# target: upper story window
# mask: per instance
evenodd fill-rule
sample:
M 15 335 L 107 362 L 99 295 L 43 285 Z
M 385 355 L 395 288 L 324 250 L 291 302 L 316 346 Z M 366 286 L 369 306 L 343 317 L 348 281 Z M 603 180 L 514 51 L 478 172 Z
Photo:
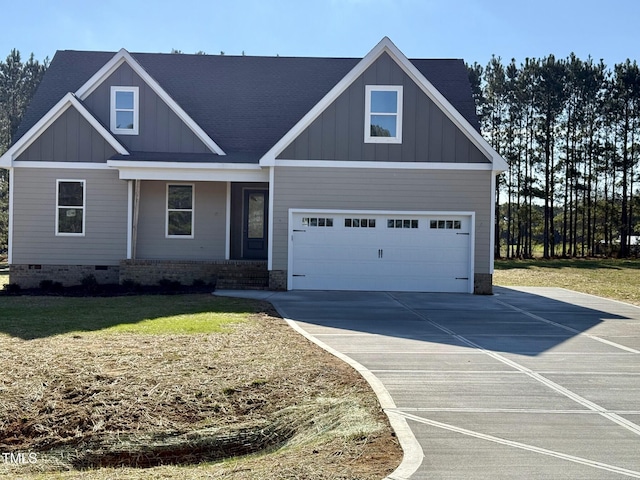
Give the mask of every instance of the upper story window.
M 368 85 L 366 87 L 365 110 L 365 143 L 402 143 L 402 102 L 403 86 Z
M 84 236 L 85 214 L 85 180 L 57 180 L 56 203 L 56 235 L 67 236 Z
M 139 87 L 111 86 L 111 108 L 110 127 L 112 132 L 116 134 L 133 135 L 138 135 L 139 111 L 138 105 Z

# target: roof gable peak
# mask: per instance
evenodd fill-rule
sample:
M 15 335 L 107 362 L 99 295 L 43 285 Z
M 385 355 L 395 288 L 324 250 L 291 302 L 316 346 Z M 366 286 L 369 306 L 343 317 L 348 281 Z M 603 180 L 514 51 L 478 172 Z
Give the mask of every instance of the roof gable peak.
M 166 104 L 190 129 L 213 153 L 220 155 L 225 155 L 225 153 L 206 132 L 202 129 L 142 66 L 126 49 L 121 48 L 111 59 L 77 90 L 74 94 L 81 100 L 86 99 L 101 84 L 124 63 L 127 63 L 134 71 Z
M 469 139 L 473 144 L 491 160 L 494 171 L 503 171 L 508 168 L 506 162 L 453 106 L 397 47 L 386 35 L 347 74 L 261 158 L 260 164 L 264 166 L 275 166 L 275 160 L 291 142 L 307 128 L 334 101 L 368 68 L 384 54 L 388 54 L 391 58 L 445 114 Z

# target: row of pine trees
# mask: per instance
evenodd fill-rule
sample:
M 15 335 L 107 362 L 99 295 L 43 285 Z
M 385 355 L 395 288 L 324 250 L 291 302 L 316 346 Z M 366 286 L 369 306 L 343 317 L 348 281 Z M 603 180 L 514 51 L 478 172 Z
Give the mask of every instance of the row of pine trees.
M 610 68 L 602 61 L 582 60 L 573 55 L 559 60 L 552 55 L 542 58 L 528 58 L 520 65 L 514 60 L 506 64 L 498 57 L 493 56 L 485 67 L 477 63 L 467 65 L 484 136 L 509 163 L 510 169 L 497 181 L 498 199 L 496 206 L 496 257 L 529 258 L 540 252 L 545 258 L 556 256 L 570 257 L 614 254 L 623 258 L 638 253 L 632 244 L 640 232 L 639 164 L 640 145 L 640 70 L 636 62 L 628 60 Z

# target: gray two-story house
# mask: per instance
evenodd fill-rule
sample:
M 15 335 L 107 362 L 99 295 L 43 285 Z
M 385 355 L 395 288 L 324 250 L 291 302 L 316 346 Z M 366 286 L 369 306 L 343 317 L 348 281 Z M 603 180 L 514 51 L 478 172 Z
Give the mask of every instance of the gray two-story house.
M 218 287 L 245 286 L 281 289 L 384 290 L 491 293 L 493 265 L 495 177 L 508 166 L 481 136 L 465 67 L 461 60 L 407 59 L 387 37 L 362 59 L 262 57 L 60 51 L 55 55 L 9 150 L 0 159 L 0 167 L 10 169 L 9 255 L 11 281 L 28 288 L 47 278 L 71 285 L 92 274 L 101 282 L 117 283 L 127 279 L 150 284 L 166 277 L 184 282 L 217 280 Z

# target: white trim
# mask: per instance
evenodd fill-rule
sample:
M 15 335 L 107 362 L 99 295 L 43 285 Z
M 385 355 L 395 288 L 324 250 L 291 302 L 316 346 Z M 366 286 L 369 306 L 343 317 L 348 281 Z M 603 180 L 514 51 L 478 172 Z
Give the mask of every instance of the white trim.
M 132 257 L 132 249 L 133 219 L 133 190 L 134 180 L 128 180 L 127 193 L 127 260 L 130 260 Z
M 7 259 L 9 264 L 12 264 L 13 260 L 13 237 L 14 201 L 14 177 L 15 169 L 11 168 L 9 170 L 9 195 L 8 218 L 8 255 Z
M 76 91 L 76 95 L 83 100 L 87 98 L 91 93 L 125 62 L 131 67 L 134 71 L 167 105 L 191 130 L 211 151 L 220 155 L 225 155 L 225 153 L 213 140 L 168 94 L 153 77 L 151 77 L 137 61 L 123 48 L 116 53 L 111 59 L 82 86 Z
M 365 107 L 364 130 L 364 143 L 402 144 L 403 102 L 403 87 L 394 85 L 365 85 Z M 379 92 L 381 91 L 391 91 L 397 93 L 396 104 L 396 113 L 371 112 L 371 97 L 373 92 Z M 395 116 L 396 122 L 396 135 L 392 137 L 385 137 L 371 136 L 371 115 Z
M 89 124 L 121 155 L 128 155 L 129 153 L 125 147 L 96 119 L 72 93 L 68 93 L 55 105 L 9 149 L 0 158 L 0 167 L 11 167 L 18 157 L 48 128 L 70 107 L 74 107 Z
M 13 167 L 18 168 L 29 168 L 52 169 L 94 170 L 110 170 L 109 166 L 105 163 L 81 162 L 54 162 L 32 161 L 13 161 Z
M 302 167 L 325 168 L 351 168 L 374 169 L 437 170 L 456 170 L 495 171 L 493 163 L 465 163 L 443 162 L 386 162 L 364 161 L 347 161 L 325 160 L 295 160 L 279 159 L 274 161 L 272 166 L 281 167 Z
M 384 38 L 292 128 L 261 158 L 260 165 L 271 166 L 275 164 L 276 158 L 294 140 L 371 65 L 384 53 L 387 53 L 434 103 L 443 111 L 477 148 L 493 161 L 493 170 L 500 172 L 508 169 L 507 163 L 450 103 L 419 71 L 400 51 L 391 41 L 388 37 Z
M 191 182 L 200 181 L 243 182 L 268 182 L 268 170 L 255 165 L 250 167 L 240 168 L 234 164 L 206 164 L 198 163 L 188 164 L 184 163 L 140 162 L 114 161 L 109 160 L 107 165 L 118 170 L 120 179 L 125 180 L 131 179 L 148 180 L 184 181 Z
M 231 236 L 231 182 L 226 182 L 226 201 L 225 216 L 226 214 L 225 223 L 225 260 L 230 260 Z
M 139 87 L 135 86 L 111 86 L 110 97 L 110 128 L 112 133 L 122 135 L 139 135 Z M 133 107 L 131 110 L 127 109 L 118 109 L 116 104 L 117 94 L 120 92 L 129 92 L 133 93 Z M 117 128 L 117 111 L 132 111 L 133 115 L 133 124 L 131 129 L 125 128 Z
M 474 289 L 475 261 L 475 212 L 469 211 L 439 211 L 375 210 L 324 209 L 294 208 L 288 208 L 288 221 L 287 234 L 288 238 L 287 265 L 287 290 L 292 290 L 293 280 L 293 236 L 292 232 L 293 220 L 293 215 L 303 213 L 313 214 L 354 215 L 405 215 L 428 216 L 465 216 L 470 218 L 469 259 L 469 275 L 467 293 L 473 293 Z
M 193 239 L 195 231 L 195 183 L 167 182 L 166 185 L 165 218 L 165 238 L 170 239 Z M 170 209 L 173 211 L 191 211 L 191 235 L 169 235 L 169 215 L 170 211 L 169 206 L 169 186 L 191 186 L 191 209 Z
M 84 237 L 86 234 L 86 200 L 87 196 L 86 179 L 56 179 L 56 191 L 55 214 L 55 236 L 74 237 Z M 59 200 L 59 190 L 61 182 L 72 183 L 82 183 L 82 233 L 59 232 L 59 210 L 62 208 L 80 208 L 75 206 L 60 205 Z
M 269 177 L 268 192 L 269 196 L 268 217 L 267 247 L 267 267 L 270 272 L 273 268 L 273 251 L 274 225 L 274 201 L 275 191 L 274 187 L 275 183 L 275 167 L 269 167 Z
M 165 169 L 188 170 L 194 169 L 205 170 L 235 170 L 262 171 L 263 169 L 260 165 L 256 164 L 220 163 L 184 162 L 137 161 L 122 160 L 108 160 L 106 164 L 110 167 L 119 168 L 127 167 L 146 168 L 150 170 L 155 169 Z

